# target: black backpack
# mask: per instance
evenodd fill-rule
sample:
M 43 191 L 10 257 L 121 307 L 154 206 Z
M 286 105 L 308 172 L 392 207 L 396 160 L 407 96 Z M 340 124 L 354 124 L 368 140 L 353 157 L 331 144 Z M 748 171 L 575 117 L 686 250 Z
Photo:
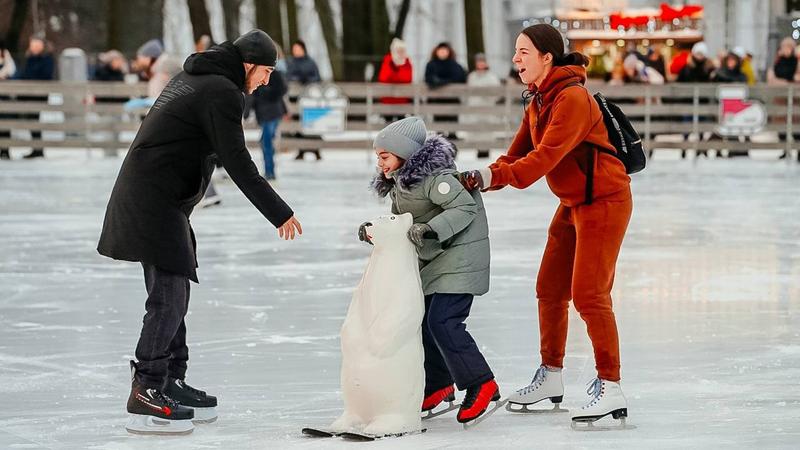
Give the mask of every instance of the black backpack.
M 613 154 L 622 161 L 626 169 L 626 174 L 634 174 L 644 169 L 646 165 L 646 157 L 644 148 L 641 139 L 626 116 L 618 106 L 612 102 L 608 101 L 602 94 L 598 92 L 593 96 L 600 108 L 603 115 L 603 119 L 608 132 L 608 136 L 611 143 L 617 151 L 616 153 L 608 152 Z
M 616 152 L 601 148 L 596 150 L 612 155 L 619 159 L 625 167 L 627 174 L 632 174 L 643 170 L 646 164 L 646 156 L 642 141 L 627 117 L 617 105 L 607 100 L 599 91 L 592 96 L 599 106 L 603 116 L 604 123 L 607 129 L 609 140 L 616 150 Z M 585 203 L 590 205 L 593 201 L 593 183 L 595 159 L 595 153 L 590 151 L 589 170 L 587 175 Z M 586 89 L 581 83 L 571 83 L 565 87 L 580 86 Z

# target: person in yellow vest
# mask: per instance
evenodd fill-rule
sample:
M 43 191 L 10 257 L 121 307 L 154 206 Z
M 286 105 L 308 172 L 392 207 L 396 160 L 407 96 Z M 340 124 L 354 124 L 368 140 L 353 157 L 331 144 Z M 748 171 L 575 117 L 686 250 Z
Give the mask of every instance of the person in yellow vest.
M 752 63 L 752 54 L 748 52 L 741 46 L 738 46 L 733 49 L 733 53 L 735 54 L 740 58 L 741 62 L 740 70 L 745 76 L 747 80 L 747 84 L 753 86 L 757 81 L 754 69 Z

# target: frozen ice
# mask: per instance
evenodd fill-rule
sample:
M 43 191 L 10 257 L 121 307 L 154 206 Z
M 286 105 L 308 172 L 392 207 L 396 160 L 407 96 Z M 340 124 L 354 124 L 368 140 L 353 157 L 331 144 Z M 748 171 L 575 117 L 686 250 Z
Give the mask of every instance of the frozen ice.
M 371 248 L 356 239 L 358 224 L 389 210 L 366 189 L 375 162 L 369 152 L 323 152 L 323 162 L 294 161 L 291 154 L 279 156 L 277 187 L 297 212 L 306 232 L 298 241 L 285 243 L 228 180 L 220 184 L 222 206 L 196 211 L 192 219 L 199 240 L 200 285 L 193 285 L 188 325 L 191 354 L 188 382 L 220 397 L 219 420 L 179 439 L 133 436 L 125 431 L 129 373 L 127 364 L 139 335 L 145 296 L 141 266 L 102 258 L 95 251 L 104 209 L 122 158 L 87 157 L 84 151 L 51 150 L 45 160 L 0 162 L 0 448 L 344 448 L 348 442 L 304 438 L 300 428 L 327 425 L 341 413 L 339 330 Z M 464 432 L 452 413 L 426 422 L 428 433 L 375 444 L 379 447 L 436 448 L 796 448 L 800 436 L 800 165 L 773 158 L 680 160 L 669 152 L 659 153 L 644 172 L 633 176 L 634 214 L 619 261 L 614 296 L 621 337 L 623 389 L 628 399 L 632 431 L 577 433 L 570 430 L 568 414 L 524 415 L 500 411 L 474 429 Z M 504 395 L 528 383 L 538 363 L 538 338 L 534 280 L 556 200 L 543 182 L 523 192 L 509 189 L 484 195 L 493 239 L 491 293 L 476 299 L 468 327 L 487 356 Z M 576 409 L 584 402 L 585 385 L 594 375 L 589 342 L 581 319 L 571 310 L 563 408 Z M 472 154 L 458 159 L 462 170 L 479 167 Z

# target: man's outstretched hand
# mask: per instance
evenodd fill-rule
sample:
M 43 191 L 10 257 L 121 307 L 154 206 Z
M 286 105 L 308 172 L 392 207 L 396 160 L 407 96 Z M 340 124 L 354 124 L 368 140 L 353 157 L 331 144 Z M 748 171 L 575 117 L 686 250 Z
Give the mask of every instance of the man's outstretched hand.
M 285 240 L 294 240 L 295 234 L 302 235 L 302 227 L 299 221 L 292 215 L 282 226 L 278 228 L 278 233 L 281 238 Z

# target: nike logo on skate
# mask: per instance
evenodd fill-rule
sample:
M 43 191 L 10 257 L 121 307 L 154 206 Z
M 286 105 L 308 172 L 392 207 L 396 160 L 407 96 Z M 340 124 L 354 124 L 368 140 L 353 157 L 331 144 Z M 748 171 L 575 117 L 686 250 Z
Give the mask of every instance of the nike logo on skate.
M 148 406 L 150 408 L 156 411 L 161 412 L 168 416 L 171 415 L 172 410 L 168 407 L 160 407 L 150 402 L 153 400 L 151 389 L 149 389 L 146 391 L 149 397 L 150 398 L 144 397 L 141 393 L 137 393 L 136 398 L 141 402 Z

